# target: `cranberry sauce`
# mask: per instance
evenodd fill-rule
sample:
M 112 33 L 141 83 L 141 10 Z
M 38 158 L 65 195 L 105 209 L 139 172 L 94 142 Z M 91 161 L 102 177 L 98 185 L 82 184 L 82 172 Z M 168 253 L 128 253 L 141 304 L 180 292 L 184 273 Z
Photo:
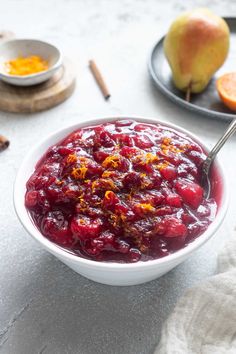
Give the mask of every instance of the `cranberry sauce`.
M 124 120 L 79 129 L 68 136 L 62 141 L 50 148 L 37 165 L 33 174 L 27 182 L 27 191 L 25 197 L 25 204 L 34 222 L 43 235 L 53 242 L 83 257 L 98 261 L 135 262 L 160 258 L 181 249 L 204 232 L 215 217 L 217 208 L 214 198 L 206 200 L 200 183 L 201 165 L 206 157 L 201 147 L 185 135 L 159 124 L 155 125 Z

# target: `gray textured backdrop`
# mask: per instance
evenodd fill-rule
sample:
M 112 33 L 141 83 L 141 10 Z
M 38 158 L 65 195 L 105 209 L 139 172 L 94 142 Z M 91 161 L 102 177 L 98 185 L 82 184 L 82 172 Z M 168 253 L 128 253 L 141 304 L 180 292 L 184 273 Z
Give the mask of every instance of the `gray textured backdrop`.
M 236 3 L 232 1 L 193 1 L 121 0 L 117 1 L 93 0 L 10 1 L 1 0 L 0 21 L 2 28 L 12 30 L 20 37 L 34 37 L 52 41 L 74 60 L 77 70 L 77 88 L 72 98 L 62 105 L 47 112 L 31 115 L 16 115 L 0 113 L 0 132 L 11 139 L 11 147 L 0 155 L 0 190 L 1 194 L 0 225 L 0 354 L 75 354 L 147 354 L 152 352 L 158 340 L 162 324 L 173 308 L 178 298 L 186 288 L 198 283 L 216 271 L 216 254 L 234 226 L 236 214 L 234 205 L 236 200 L 235 181 L 235 157 L 236 142 L 234 137 L 221 152 L 233 188 L 230 208 L 226 220 L 214 239 L 207 244 L 190 259 L 160 279 L 144 285 L 122 288 L 110 287 L 94 283 L 76 274 L 45 251 L 28 236 L 17 219 L 13 209 L 12 198 L 12 188 L 16 172 L 24 155 L 37 140 L 50 133 L 56 128 L 79 122 L 82 118 L 108 115 L 133 114 L 152 116 L 180 124 L 198 134 L 212 145 L 225 128 L 226 123 L 196 116 L 176 106 L 157 92 L 150 82 L 146 68 L 147 57 L 152 45 L 167 29 L 172 19 L 181 11 L 192 6 L 208 6 L 221 15 L 236 15 Z M 95 58 L 103 72 L 112 94 L 111 102 L 105 102 L 95 84 L 87 67 L 89 58 Z

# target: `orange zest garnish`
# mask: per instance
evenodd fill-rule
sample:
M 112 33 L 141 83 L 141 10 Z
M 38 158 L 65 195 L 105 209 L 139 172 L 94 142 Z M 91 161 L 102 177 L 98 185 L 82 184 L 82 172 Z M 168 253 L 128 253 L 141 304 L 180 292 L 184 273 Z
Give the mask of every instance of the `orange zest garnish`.
M 148 152 L 149 153 L 140 154 L 135 156 L 135 160 L 142 165 L 150 164 L 159 160 L 158 156 L 157 156 L 153 154 Z
M 86 202 L 83 197 L 83 195 L 79 197 L 79 201 L 78 206 L 79 204 L 80 211 L 84 212 L 87 211 L 88 207 L 87 203 Z
M 143 252 L 149 251 L 147 250 L 150 248 L 147 248 L 149 247 L 143 244 L 141 244 L 139 248 L 140 251 Z
M 125 222 L 127 217 L 126 216 L 125 214 L 120 214 L 120 217 L 123 222 Z
M 148 212 L 152 212 L 156 209 L 149 203 L 139 203 L 135 205 L 143 210 L 143 211 Z
M 111 179 L 107 180 L 106 179 L 106 183 L 108 183 L 108 184 L 113 191 L 117 191 L 118 189 L 118 188 L 115 184 Z
M 85 220 L 83 219 L 77 219 L 77 222 L 82 225 L 86 224 Z
M 159 158 L 155 155 L 151 153 L 147 153 L 145 157 L 146 158 L 146 162 L 147 164 L 152 163 L 159 160 Z
M 113 156 L 109 156 L 103 161 L 102 166 L 102 167 L 109 168 L 107 167 L 117 168 L 119 164 L 120 160 L 120 157 L 115 155 L 111 155 Z
M 168 154 L 168 153 L 170 149 L 170 147 L 171 139 L 166 137 L 164 138 L 163 138 L 161 146 L 161 149 L 162 151 L 165 155 Z
M 24 76 L 40 72 L 45 71 L 48 69 L 48 62 L 39 56 L 35 55 L 31 55 L 33 56 L 23 57 L 20 56 L 14 59 L 10 60 L 5 63 L 6 71 L 11 75 L 15 75 Z
M 141 180 L 141 184 L 140 189 L 143 190 L 149 187 L 151 182 L 149 178 L 145 178 L 145 176 L 144 176 L 142 182 Z M 146 174 L 142 174 L 144 175 Z
M 76 163 L 77 161 L 77 156 L 74 154 L 69 154 L 67 158 L 67 163 Z
M 120 216 L 115 214 L 111 214 L 110 217 L 112 223 L 115 228 L 120 222 Z
M 84 179 L 87 171 L 88 169 L 85 167 L 81 167 L 79 168 L 73 168 L 71 174 L 73 178 L 78 179 Z
M 111 214 L 110 217 L 111 223 L 114 224 L 112 225 L 116 227 L 118 225 L 123 224 L 121 223 L 126 221 L 126 216 L 123 214 Z
M 106 199 L 110 199 L 111 196 L 114 195 L 114 192 L 109 190 L 105 192 L 105 197 Z
M 59 186 L 64 184 L 64 180 L 58 180 L 54 183 Z
M 92 182 L 92 187 L 91 185 L 92 189 L 93 194 L 94 193 L 96 189 L 99 185 L 99 184 L 98 180 L 96 180 Z
M 166 145 L 169 145 L 171 142 L 171 138 L 165 137 L 164 139 L 163 137 L 162 143 Z
M 108 178 L 115 172 L 111 171 L 104 171 L 102 175 L 102 178 Z
M 163 161 L 163 162 L 158 164 L 157 168 L 160 170 L 164 169 L 169 166 L 170 162 L 168 161 Z
M 236 111 L 236 72 L 233 72 L 225 74 L 218 79 L 216 83 L 217 90 L 220 97 L 224 104 L 230 109 L 234 111 Z
M 184 150 L 177 147 L 172 144 L 171 138 L 165 137 L 165 139 L 164 137 L 162 141 L 161 148 L 162 152 L 166 155 L 170 152 L 176 153 L 180 153 L 185 151 Z
M 93 194 L 95 192 L 97 188 L 100 189 L 107 189 L 109 188 L 110 190 L 117 191 L 118 189 L 118 188 L 115 184 L 111 179 L 98 179 L 92 182 L 92 190 Z

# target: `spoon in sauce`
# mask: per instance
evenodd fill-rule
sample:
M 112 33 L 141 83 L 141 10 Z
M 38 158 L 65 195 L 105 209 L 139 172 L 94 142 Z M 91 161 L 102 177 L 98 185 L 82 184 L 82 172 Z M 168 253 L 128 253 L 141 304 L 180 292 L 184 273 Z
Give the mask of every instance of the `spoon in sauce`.
M 218 141 L 210 152 L 209 152 L 207 157 L 202 166 L 202 173 L 201 182 L 203 187 L 205 191 L 205 198 L 209 199 L 211 191 L 210 176 L 209 178 L 212 163 L 214 160 L 217 154 L 222 147 L 225 143 L 233 134 L 236 130 L 236 119 L 233 119 L 233 120 L 228 127 L 225 132 Z

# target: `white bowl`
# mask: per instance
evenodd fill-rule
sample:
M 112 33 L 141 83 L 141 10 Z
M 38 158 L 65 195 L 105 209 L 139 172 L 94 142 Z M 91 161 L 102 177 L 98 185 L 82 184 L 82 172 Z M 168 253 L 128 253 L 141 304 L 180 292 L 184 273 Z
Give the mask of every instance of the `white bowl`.
M 0 46 L 0 79 L 10 84 L 20 86 L 29 86 L 38 84 L 43 82 L 51 78 L 53 74 L 57 71 L 62 64 L 61 54 L 58 48 L 46 42 L 38 40 L 30 39 L 14 39 L 2 43 Z M 37 55 L 48 61 L 49 66 L 48 70 L 41 72 L 24 76 L 16 75 L 11 75 L 6 72 L 5 65 L 6 62 L 19 56 L 29 56 L 31 55 Z
M 71 268 L 80 274 L 94 281 L 105 284 L 122 286 L 127 285 L 133 285 L 147 282 L 157 278 L 166 273 L 189 257 L 196 250 L 212 237 L 222 222 L 226 213 L 228 204 L 228 196 L 225 176 L 222 168 L 217 159 L 215 165 L 217 169 L 222 192 L 217 215 L 215 219 L 204 233 L 186 247 L 172 254 L 160 259 L 143 262 L 124 264 L 93 261 L 76 256 L 61 248 L 44 237 L 33 223 L 24 205 L 24 200 L 26 189 L 26 183 L 32 173 L 37 162 L 51 145 L 56 143 L 73 131 L 79 128 L 91 125 L 100 124 L 108 121 L 112 121 L 122 119 L 120 116 L 115 118 L 106 118 L 84 121 L 60 130 L 52 134 L 42 141 L 29 152 L 22 163 L 17 175 L 14 187 L 14 203 L 16 212 L 21 222 L 30 235 L 42 245 L 47 250 L 54 255 Z M 208 150 L 204 143 L 188 131 L 173 124 L 169 124 L 152 119 L 133 117 L 124 117 L 127 119 L 133 119 L 137 121 L 143 121 L 154 124 L 159 123 L 172 128 L 189 136 L 207 150 Z

